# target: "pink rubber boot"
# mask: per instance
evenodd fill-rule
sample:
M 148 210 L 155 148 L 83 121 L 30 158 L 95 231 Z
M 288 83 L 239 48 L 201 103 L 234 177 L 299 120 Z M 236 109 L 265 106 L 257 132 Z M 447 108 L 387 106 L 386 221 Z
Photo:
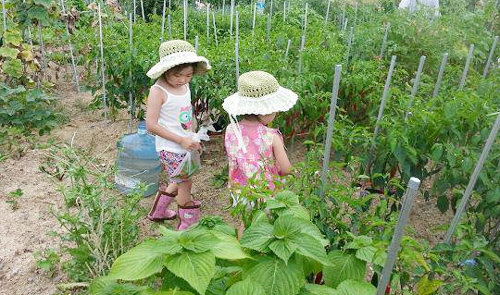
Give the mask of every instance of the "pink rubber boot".
M 198 202 L 190 201 L 192 202 L 188 202 L 185 206 L 181 206 L 179 205 L 178 213 L 180 220 L 180 222 L 178 226 L 178 230 L 184 230 L 188 228 L 192 225 L 198 222 L 200 218 L 200 206 L 199 202 Z
M 171 219 L 175 218 L 177 214 L 174 210 L 168 209 L 168 207 L 172 202 L 175 199 L 176 193 L 168 193 L 161 191 L 159 191 L 156 197 L 152 208 L 148 215 L 148 219 L 154 221 L 159 221 L 167 219 Z

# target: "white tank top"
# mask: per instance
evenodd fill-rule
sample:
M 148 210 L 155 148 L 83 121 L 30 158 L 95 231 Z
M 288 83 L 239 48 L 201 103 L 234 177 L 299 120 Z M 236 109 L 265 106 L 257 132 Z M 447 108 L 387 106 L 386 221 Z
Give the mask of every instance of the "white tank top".
M 166 97 L 166 102 L 161 106 L 158 123 L 169 131 L 177 135 L 185 137 L 189 135 L 188 131 L 191 131 L 191 125 L 193 124 L 192 115 L 191 94 L 188 85 L 186 85 L 186 93 L 181 95 L 173 94 L 160 85 L 155 84 L 151 87 L 157 87 L 165 93 Z M 163 150 L 176 153 L 185 153 L 186 151 L 182 146 L 170 140 L 163 138 L 160 136 L 156 135 L 155 139 L 156 151 L 159 152 Z

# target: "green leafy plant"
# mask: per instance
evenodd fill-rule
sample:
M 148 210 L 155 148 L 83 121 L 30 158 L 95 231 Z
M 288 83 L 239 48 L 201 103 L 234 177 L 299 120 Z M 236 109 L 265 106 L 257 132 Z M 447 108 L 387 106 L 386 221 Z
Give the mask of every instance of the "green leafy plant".
M 64 146 L 53 149 L 48 161 L 59 164 L 60 174 L 70 181 L 70 185 L 59 184 L 61 193 L 66 202 L 66 208 L 52 212 L 65 231 L 57 235 L 64 241 L 68 241 L 72 243 L 63 243 L 62 252 L 69 255 L 70 259 L 63 263 L 63 268 L 72 280 L 81 281 L 86 281 L 104 274 L 108 271 L 114 259 L 125 252 L 135 244 L 138 238 L 138 221 L 144 215 L 137 203 L 143 198 L 141 192 L 134 193 L 128 196 L 117 194 L 113 189 L 113 183 L 109 180 L 114 173 L 112 169 L 100 168 L 96 163 L 97 159 L 73 148 Z
M 18 208 L 18 200 L 23 194 L 22 190 L 19 188 L 15 190 L 10 192 L 9 191 L 8 198 L 6 201 L 10 206 L 12 210 L 17 210 Z
M 51 249 L 47 249 L 49 250 L 35 252 L 34 257 L 35 255 L 36 263 L 37 267 L 43 271 L 48 277 L 53 277 L 54 273 L 55 273 L 60 262 L 60 258 L 58 254 L 53 250 Z

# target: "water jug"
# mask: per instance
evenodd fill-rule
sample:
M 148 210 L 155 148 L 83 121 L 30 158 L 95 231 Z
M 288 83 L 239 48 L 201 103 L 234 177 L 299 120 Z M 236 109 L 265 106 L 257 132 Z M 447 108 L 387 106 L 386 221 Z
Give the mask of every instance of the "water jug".
M 265 9 L 265 0 L 258 0 L 256 4 L 256 12 L 259 14 L 263 14 Z
M 155 148 L 155 138 L 146 132 L 146 125 L 144 121 L 140 121 L 137 132 L 124 135 L 117 143 L 118 150 L 117 165 L 117 170 L 115 176 L 115 187 L 120 191 L 128 195 L 141 184 L 146 185 L 146 190 L 143 195 L 148 196 L 154 193 L 158 190 L 158 186 L 159 174 L 161 170 L 159 158 Z

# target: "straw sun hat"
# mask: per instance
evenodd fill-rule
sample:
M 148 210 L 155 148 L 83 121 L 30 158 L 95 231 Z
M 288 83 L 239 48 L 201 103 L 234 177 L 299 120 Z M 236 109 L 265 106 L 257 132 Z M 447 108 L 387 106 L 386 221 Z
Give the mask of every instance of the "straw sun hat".
M 160 61 L 147 72 L 147 76 L 153 79 L 157 79 L 166 71 L 180 64 L 193 63 L 198 63 L 194 73 L 201 74 L 211 69 L 209 62 L 205 57 L 197 55 L 193 46 L 188 42 L 181 40 L 172 40 L 170 41 L 164 42 L 160 45 L 159 50 Z
M 276 79 L 269 73 L 262 71 L 253 71 L 242 74 L 239 78 L 238 83 L 238 92 L 226 98 L 223 103 L 223 109 L 233 116 L 249 114 L 260 115 L 264 115 L 288 110 L 294 106 L 298 98 L 297 94 L 287 88 L 281 87 Z

